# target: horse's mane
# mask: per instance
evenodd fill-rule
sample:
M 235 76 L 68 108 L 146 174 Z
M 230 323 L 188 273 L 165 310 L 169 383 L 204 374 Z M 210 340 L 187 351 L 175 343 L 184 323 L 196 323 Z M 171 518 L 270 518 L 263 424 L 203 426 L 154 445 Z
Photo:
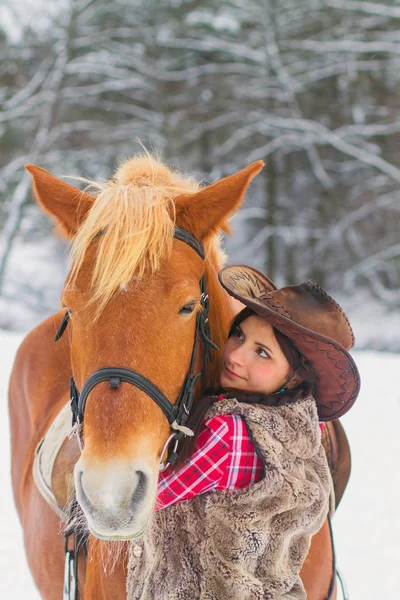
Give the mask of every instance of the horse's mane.
M 198 182 L 171 169 L 150 155 L 140 155 L 126 161 L 120 166 L 113 177 L 105 182 L 85 181 L 88 185 L 88 189 L 97 197 L 72 242 L 71 249 L 72 268 L 68 284 L 73 284 L 81 268 L 88 248 L 96 241 L 96 253 L 92 275 L 92 303 L 96 303 L 96 314 L 99 315 L 116 290 L 125 285 L 134 277 L 141 278 L 146 274 L 150 275 L 159 269 L 162 258 L 168 257 L 171 251 L 175 218 L 174 198 L 184 193 L 193 193 L 201 189 Z
M 210 297 L 210 310 L 209 319 L 211 331 L 211 337 L 213 341 L 218 347 L 219 351 L 212 350 L 212 361 L 209 365 L 205 373 L 204 389 L 211 388 L 216 389 L 219 385 L 222 351 L 226 341 L 228 333 L 234 313 L 230 297 L 223 289 L 218 280 L 218 272 L 224 265 L 226 260 L 226 256 L 221 247 L 219 235 L 214 235 L 205 243 L 206 261 L 206 270 L 207 292 Z
M 133 277 L 140 278 L 146 274 L 150 275 L 158 270 L 162 260 L 170 255 L 172 247 L 175 213 L 174 199 L 180 195 L 199 191 L 200 183 L 193 178 L 170 168 L 151 155 L 147 154 L 137 156 L 122 163 L 110 181 L 98 182 L 82 179 L 96 198 L 85 219 L 72 241 L 71 250 L 72 268 L 67 285 L 73 285 L 82 266 L 87 249 L 95 242 L 96 246 L 92 276 L 91 301 L 95 307 L 94 318 L 98 317 L 113 294 L 120 288 L 125 286 Z M 213 325 L 213 339 L 221 348 L 224 344 L 231 312 L 227 307 L 228 300 L 218 283 L 217 272 L 225 263 L 225 255 L 221 249 L 220 234 L 214 234 L 206 240 L 205 245 L 208 293 L 212 299 L 210 310 L 210 321 Z M 210 373 L 210 384 L 219 374 L 219 365 L 215 364 L 215 373 Z

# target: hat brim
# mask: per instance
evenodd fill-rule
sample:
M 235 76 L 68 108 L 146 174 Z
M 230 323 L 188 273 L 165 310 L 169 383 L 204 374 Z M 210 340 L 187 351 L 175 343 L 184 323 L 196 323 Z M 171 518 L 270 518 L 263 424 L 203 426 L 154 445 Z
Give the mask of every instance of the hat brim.
M 283 315 L 259 297 L 277 289 L 271 280 L 255 269 L 244 265 L 233 265 L 220 270 L 219 277 L 221 284 L 228 293 L 260 316 L 266 318 L 270 324 L 289 338 L 318 375 L 315 394 L 319 417 L 320 421 L 331 421 L 344 415 L 354 403 L 358 395 L 360 387 L 360 377 L 356 364 L 347 350 L 339 343 L 323 335 L 305 328 L 288 317 Z

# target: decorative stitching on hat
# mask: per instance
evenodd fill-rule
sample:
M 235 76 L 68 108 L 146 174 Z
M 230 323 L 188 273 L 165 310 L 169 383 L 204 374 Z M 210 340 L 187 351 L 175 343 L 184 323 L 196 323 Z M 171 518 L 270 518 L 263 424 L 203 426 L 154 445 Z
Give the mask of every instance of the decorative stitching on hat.
M 267 301 L 274 298 L 269 294 L 265 294 L 265 295 L 259 297 L 259 299 L 263 301 L 265 300 L 268 304 L 268 306 L 272 308 L 276 312 L 282 316 L 284 316 L 289 319 L 293 320 L 292 316 L 288 313 L 284 306 L 278 302 L 272 303 Z
M 256 286 L 260 294 L 257 298 L 262 301 L 266 301 L 270 307 L 278 313 L 282 315 L 281 308 L 284 312 L 283 316 L 286 316 L 288 319 L 293 320 L 289 313 L 286 310 L 283 305 L 282 305 L 277 302 L 273 304 L 267 301 L 273 300 L 273 296 L 269 292 L 269 290 L 265 287 L 261 289 L 259 280 L 254 277 L 249 273 L 238 272 L 233 274 L 228 277 L 227 283 L 237 291 L 238 295 L 241 295 L 237 287 L 237 282 L 241 280 L 249 281 L 252 285 Z
M 227 283 L 229 284 L 239 293 L 236 283 L 237 281 L 242 280 L 248 281 L 257 287 L 258 291 L 262 294 L 267 292 L 267 287 L 261 288 L 260 283 L 256 278 L 252 277 L 250 273 L 245 273 L 241 272 L 229 275 Z
M 315 292 L 325 299 L 329 304 L 341 312 L 348 326 L 349 331 L 351 336 L 352 344 L 353 348 L 355 344 L 355 336 L 353 330 L 351 326 L 348 318 L 344 311 L 338 303 L 322 288 L 318 284 L 311 280 L 307 280 L 306 283 L 310 284 L 314 288 Z
M 320 341 L 308 340 L 303 338 L 305 342 L 314 344 L 317 351 L 321 352 L 325 352 L 328 359 L 335 362 L 335 368 L 341 371 L 339 375 L 344 381 L 340 385 L 343 391 L 336 394 L 338 400 L 328 400 L 329 407 L 327 404 L 321 405 L 321 409 L 326 409 L 330 408 L 333 414 L 339 410 L 334 406 L 339 404 L 343 406 L 349 404 L 354 397 L 357 386 L 354 386 L 354 392 L 352 396 L 348 397 L 351 391 L 343 387 L 352 381 L 345 374 L 349 372 L 349 369 L 344 369 L 339 366 L 339 360 L 335 357 L 330 355 L 330 350 L 326 348 L 320 347 Z M 343 354 L 343 352 L 333 345 L 332 346 L 335 351 Z M 359 378 L 355 374 L 355 382 Z M 347 399 L 342 399 L 342 396 L 347 396 Z M 323 413 L 323 410 L 320 411 Z

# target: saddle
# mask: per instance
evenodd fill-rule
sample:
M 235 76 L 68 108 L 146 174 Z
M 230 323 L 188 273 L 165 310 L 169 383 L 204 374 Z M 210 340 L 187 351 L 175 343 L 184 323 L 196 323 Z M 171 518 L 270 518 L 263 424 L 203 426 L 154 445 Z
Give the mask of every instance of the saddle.
M 69 499 L 74 491 L 73 470 L 80 455 L 80 451 L 76 436 L 71 436 L 72 429 L 71 422 L 71 410 L 69 401 L 56 417 L 42 440 L 37 447 L 33 464 L 33 477 L 36 485 L 43 497 L 64 522 L 68 522 L 67 508 Z
M 351 470 L 351 456 L 349 443 L 344 429 L 339 419 L 330 422 L 326 422 L 322 438 L 322 442 L 327 458 L 331 474 L 334 493 L 334 506 L 331 510 L 331 517 L 338 506 L 341 500 L 349 479 Z
M 80 455 L 80 451 L 76 437 L 71 435 L 71 412 L 69 402 L 61 411 L 52 424 L 37 449 L 33 467 L 33 474 L 36 485 L 46 500 L 59 516 L 66 522 L 68 518 L 67 509 L 69 499 L 74 491 L 73 472 L 74 467 Z M 322 443 L 327 457 L 332 479 L 332 490 L 330 506 L 330 512 L 332 516 L 340 502 L 349 479 L 351 467 L 350 447 L 344 429 L 339 420 L 326 423 L 322 436 Z

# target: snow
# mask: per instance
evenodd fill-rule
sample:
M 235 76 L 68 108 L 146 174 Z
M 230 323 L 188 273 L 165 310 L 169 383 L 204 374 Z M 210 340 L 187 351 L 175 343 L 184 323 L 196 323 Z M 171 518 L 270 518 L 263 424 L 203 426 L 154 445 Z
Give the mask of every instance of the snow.
M 400 454 L 400 439 L 398 431 L 400 416 L 400 391 L 396 384 L 398 368 L 400 371 L 400 355 L 372 352 L 354 353 L 361 373 L 361 394 L 353 408 L 342 420 L 350 441 L 352 452 L 352 473 L 348 487 L 333 523 L 335 533 L 339 567 L 348 583 L 351 600 L 399 599 L 400 523 L 398 508 L 400 504 L 400 483 L 398 463 Z
M 400 437 L 397 432 L 400 415 L 400 391 L 396 390 L 396 374 L 400 367 L 400 355 L 368 351 L 353 353 L 361 373 L 362 386 L 360 396 L 352 410 L 342 420 L 351 443 L 353 467 L 349 485 L 333 522 L 338 563 L 347 584 L 351 600 L 398 599 L 398 566 L 400 562 L 400 521 L 397 508 L 400 504 L 400 487 L 398 461 L 400 454 Z M 9 438 L 6 395 L 7 384 L 15 352 L 22 338 L 21 334 L 0 331 L 0 400 L 2 413 L 0 438 L 2 446 L 1 479 L 3 483 L 0 509 L 0 597 L 10 597 L 11 590 L 13 600 L 35 600 L 39 598 L 27 566 L 23 548 L 22 534 L 12 498 L 10 476 Z
M 226 31 L 232 33 L 237 33 L 240 29 L 240 23 L 232 14 L 232 12 L 221 9 L 215 14 L 215 11 L 202 8 L 203 9 L 191 11 L 185 18 L 185 23 L 189 26 L 193 26 L 197 27 L 206 26 L 213 28 L 217 31 Z
M 5 280 L 0 295 L 0 328 L 15 331 L 28 331 L 58 308 L 61 292 L 67 272 L 68 258 L 66 242 L 58 237 L 49 235 L 50 223 L 43 232 L 43 218 L 34 205 L 24 218 L 21 229 L 14 242 L 13 249 L 7 263 Z
M 356 347 L 370 350 L 400 352 L 400 313 L 398 306 L 394 306 L 390 309 L 369 294 L 364 289 L 351 295 L 334 295 L 342 307 L 346 307 L 345 310 L 348 315 L 356 337 Z
M 67 6 L 67 0 L 58 0 L 57 3 L 47 2 L 43 2 L 39 0 L 25 0 L 21 3 L 16 2 L 4 3 L 0 8 L 0 21 L 3 30 L 11 43 L 21 43 L 23 36 L 23 27 L 29 27 L 36 31 L 44 31 L 54 22 L 54 18 Z

